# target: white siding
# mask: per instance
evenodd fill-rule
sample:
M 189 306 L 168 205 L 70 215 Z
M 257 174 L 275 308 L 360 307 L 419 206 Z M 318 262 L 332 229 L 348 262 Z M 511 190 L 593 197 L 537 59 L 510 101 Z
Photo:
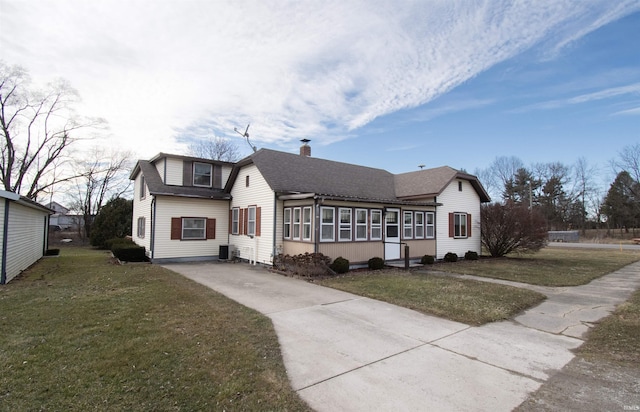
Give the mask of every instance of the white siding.
M 45 225 L 47 213 L 36 209 L 13 202 L 9 202 L 9 209 L 7 233 L 6 280 L 8 282 L 43 256 L 43 250 L 45 246 Z M 1 216 L 4 221 L 4 209 Z M 0 199 L 4 203 L 6 199 Z M 1 237 L 3 232 L 0 232 Z
M 151 209 L 153 196 L 149 193 L 148 188 L 145 188 L 146 195 L 142 200 L 140 197 L 140 188 L 142 173 L 139 173 L 134 180 L 134 195 L 132 225 L 132 238 L 135 243 L 146 248 L 147 256 L 151 256 Z M 145 234 L 143 238 L 137 237 L 138 218 L 143 217 L 145 218 Z
M 155 166 L 162 181 L 164 182 L 165 176 L 165 169 L 166 163 L 164 158 L 160 160 L 156 162 L 155 162 L 154 166 Z
M 222 166 L 221 180 L 223 189 L 225 187 L 228 181 L 232 171 L 232 167 L 230 166 Z
M 460 180 L 462 183 L 462 191 L 458 190 L 458 180 L 454 180 L 449 185 L 437 198 L 437 202 L 444 205 L 437 208 L 436 219 L 437 258 L 442 259 L 447 252 L 455 252 L 459 257 L 463 257 L 466 252 L 470 250 L 481 253 L 480 218 L 480 199 L 476 191 L 468 181 Z M 449 237 L 449 213 L 458 212 L 471 214 L 472 218 L 471 233 L 471 237 L 463 239 L 458 239 Z
M 272 264 L 274 220 L 274 193 L 260 173 L 255 165 L 251 164 L 241 169 L 238 175 L 231 191 L 232 199 L 232 203 L 231 207 L 246 208 L 249 206 L 256 206 L 261 208 L 261 236 L 257 236 L 253 239 L 245 235 L 229 235 L 229 243 L 231 247 L 240 258 L 250 260 L 256 259 L 257 263 Z M 249 176 L 249 187 L 246 186 L 246 177 Z
M 164 160 L 166 160 L 166 180 L 164 183 L 168 185 L 176 185 L 183 186 L 183 160 L 169 157 Z

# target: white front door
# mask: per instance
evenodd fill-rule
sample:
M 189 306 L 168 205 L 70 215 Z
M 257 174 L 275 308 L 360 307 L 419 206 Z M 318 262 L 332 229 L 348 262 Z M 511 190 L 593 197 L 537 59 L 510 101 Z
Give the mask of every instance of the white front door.
M 399 220 L 400 213 L 400 209 L 387 209 L 385 216 L 385 235 L 384 239 L 385 243 L 385 254 L 384 259 L 389 260 L 400 259 L 400 218 Z

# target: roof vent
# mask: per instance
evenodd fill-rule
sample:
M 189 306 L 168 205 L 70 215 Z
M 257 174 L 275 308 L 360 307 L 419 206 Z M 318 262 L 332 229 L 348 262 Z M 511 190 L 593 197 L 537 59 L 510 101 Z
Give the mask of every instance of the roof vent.
M 307 144 L 311 141 L 308 139 L 301 139 L 300 141 L 303 143 L 301 147 L 300 148 L 300 155 L 303 156 L 310 157 L 311 155 L 311 147 Z

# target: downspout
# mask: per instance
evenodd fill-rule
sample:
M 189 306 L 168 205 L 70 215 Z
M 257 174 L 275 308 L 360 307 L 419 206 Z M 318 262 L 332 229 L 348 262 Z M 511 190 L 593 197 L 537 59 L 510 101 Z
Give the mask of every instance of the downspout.
M 434 202 L 436 205 L 434 208 L 434 230 L 435 250 L 435 254 L 434 258 L 437 260 L 438 254 L 438 243 L 439 243 L 437 234 L 438 228 L 438 215 L 437 196 L 434 196 Z
M 153 262 L 155 247 L 154 249 L 155 239 L 155 227 L 156 205 L 156 198 L 153 194 L 152 196 L 151 205 L 151 217 L 150 228 L 151 232 L 150 245 L 150 258 Z
M 4 220 L 2 238 L 2 259 L 0 273 L 0 286 L 6 283 L 7 249 L 8 228 L 9 218 L 9 208 L 10 204 L 9 199 L 5 199 L 4 215 L 3 220 Z
M 315 234 L 314 239 L 314 253 L 318 253 L 319 249 L 320 226 L 321 217 L 320 214 L 320 209 L 319 205 L 317 201 L 317 196 L 314 196 L 314 207 L 315 221 L 314 230 Z
M 50 215 L 48 215 L 44 217 L 44 223 L 43 234 L 44 232 L 43 241 L 43 256 L 47 254 L 46 253 L 48 248 L 48 229 L 50 221 Z
M 277 195 L 275 191 L 274 190 L 273 217 L 273 225 L 272 248 L 272 265 L 275 261 L 275 259 L 277 255 L 277 238 L 276 240 L 277 232 Z

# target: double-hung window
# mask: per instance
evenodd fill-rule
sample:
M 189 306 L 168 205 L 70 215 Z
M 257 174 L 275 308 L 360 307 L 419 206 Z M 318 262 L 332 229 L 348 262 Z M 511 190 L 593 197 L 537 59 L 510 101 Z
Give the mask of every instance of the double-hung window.
M 137 237 L 140 238 L 144 238 L 145 236 L 145 225 L 146 221 L 145 217 L 139 217 L 137 221 Z
M 139 199 L 144 199 L 146 196 L 146 189 L 145 180 L 144 176 L 141 176 L 140 183 Z
M 404 211 L 404 225 L 403 238 L 408 239 L 414 238 L 413 237 L 413 212 Z
M 182 239 L 206 239 L 206 218 L 182 218 Z
M 291 238 L 291 208 L 287 208 L 285 209 L 284 210 L 284 216 L 283 220 L 284 224 L 283 233 L 284 231 L 283 236 L 286 240 Z
M 311 241 L 311 226 L 312 213 L 311 215 L 312 208 L 310 207 L 305 207 L 303 208 L 302 219 L 302 236 L 303 240 Z
M 427 212 L 425 213 L 426 221 L 426 235 L 425 237 L 429 239 L 435 238 L 435 213 L 433 212 Z
M 236 207 L 232 208 L 232 228 L 231 232 L 234 236 L 239 234 L 239 223 L 240 209 Z
M 424 213 L 422 212 L 415 212 L 414 221 L 415 219 L 415 237 L 416 239 L 420 239 L 424 238 Z
M 321 207 L 321 221 L 320 223 L 321 229 L 320 241 L 330 242 L 335 240 L 335 209 L 331 207 Z
M 356 230 L 355 237 L 356 241 L 360 241 L 367 240 L 367 228 L 368 218 L 367 220 L 368 211 L 365 209 L 355 209 L 356 220 L 355 218 Z
M 301 209 L 299 208 L 294 208 L 293 211 L 293 239 L 298 240 L 300 240 L 301 228 Z
M 251 236 L 255 236 L 256 234 L 256 206 L 250 206 L 248 207 L 247 228 L 247 235 Z
M 193 186 L 212 187 L 212 164 L 193 162 Z
M 371 210 L 371 233 L 370 240 L 382 240 L 382 210 L 376 209 Z
M 454 213 L 454 238 L 463 238 L 467 237 L 467 213 Z
M 340 217 L 339 234 L 339 241 L 352 241 L 352 209 L 348 208 L 339 208 Z

